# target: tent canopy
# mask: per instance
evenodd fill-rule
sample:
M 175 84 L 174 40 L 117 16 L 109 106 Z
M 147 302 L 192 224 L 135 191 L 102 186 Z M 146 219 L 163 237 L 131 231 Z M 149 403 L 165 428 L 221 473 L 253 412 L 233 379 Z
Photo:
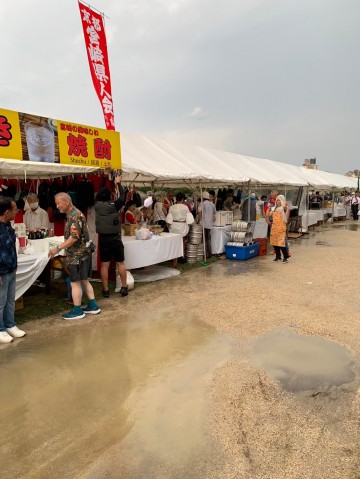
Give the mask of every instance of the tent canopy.
M 10 178 L 25 179 L 44 179 L 60 177 L 65 175 L 78 174 L 85 174 L 92 173 L 99 170 L 96 168 L 68 165 L 56 163 L 49 163 L 4 159 L 0 159 L 0 177 L 6 179 Z
M 350 177 L 343 175 L 336 174 L 318 170 L 313 170 L 300 167 L 301 174 L 308 183 L 311 186 L 316 189 L 327 189 L 325 188 L 334 189 L 357 189 L 357 178 Z
M 138 183 L 144 183 L 165 184 L 169 186 L 198 185 L 206 186 L 227 185 L 240 185 L 248 183 L 255 185 L 283 185 L 304 186 L 309 183 L 302 177 L 296 167 L 292 170 L 286 171 L 287 165 L 268 160 L 251 157 L 228 152 L 192 146 L 169 143 L 161 139 L 152 139 L 142 136 L 126 134 L 121 134 L 123 170 L 127 181 Z
M 205 187 L 248 185 L 252 187 L 269 186 L 286 186 L 290 187 L 309 186 L 318 189 L 357 189 L 357 179 L 317 170 L 311 170 L 267 159 L 262 159 L 229 152 L 168 142 L 161 139 L 123 133 L 121 137 L 122 162 L 125 181 L 138 184 L 145 185 L 176 187 L 186 186 L 190 188 Z M 0 177 L 5 178 L 19 178 L 40 179 L 60 177 L 66 175 L 95 173 L 98 168 L 50 163 L 42 163 L 27 161 L 0 159 Z

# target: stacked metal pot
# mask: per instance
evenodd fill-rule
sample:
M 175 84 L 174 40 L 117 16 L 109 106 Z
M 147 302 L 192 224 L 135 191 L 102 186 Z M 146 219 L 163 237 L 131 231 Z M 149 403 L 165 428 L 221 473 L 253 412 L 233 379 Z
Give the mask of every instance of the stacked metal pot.
M 186 259 L 188 263 L 195 263 L 204 260 L 203 243 L 203 233 L 202 226 L 198 224 L 193 223 L 190 227 L 188 235 L 188 240 L 186 248 Z
M 231 231 L 229 234 L 229 241 L 226 245 L 233 246 L 242 246 L 250 244 L 252 241 L 253 235 L 252 230 L 252 226 L 251 222 L 248 223 L 244 221 L 236 221 L 232 223 L 231 227 Z

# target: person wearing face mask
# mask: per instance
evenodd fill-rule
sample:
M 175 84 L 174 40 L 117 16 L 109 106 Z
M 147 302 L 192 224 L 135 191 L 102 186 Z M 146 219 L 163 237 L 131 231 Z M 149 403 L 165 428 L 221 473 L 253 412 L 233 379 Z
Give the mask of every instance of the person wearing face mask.
M 24 217 L 24 221 L 27 230 L 31 231 L 41 229 L 49 229 L 49 219 L 48 214 L 46 211 L 39 207 L 39 199 L 37 195 L 31 192 L 27 197 L 27 201 L 30 207 L 25 213 Z

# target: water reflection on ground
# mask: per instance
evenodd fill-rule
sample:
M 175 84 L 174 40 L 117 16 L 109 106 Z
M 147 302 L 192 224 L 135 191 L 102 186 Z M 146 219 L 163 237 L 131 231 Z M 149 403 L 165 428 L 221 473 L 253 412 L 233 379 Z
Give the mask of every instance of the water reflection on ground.
M 193 474 L 200 466 L 208 463 L 221 468 L 222 456 L 218 454 L 204 430 L 204 416 L 206 409 L 207 387 L 214 369 L 224 363 L 231 355 L 232 341 L 227 335 L 219 333 L 213 328 L 190 318 L 181 317 L 172 311 L 163 311 L 155 315 L 144 311 L 132 317 L 131 321 L 114 322 L 104 327 L 100 323 L 91 329 L 79 330 L 62 338 L 28 338 L 15 347 L 1 350 L 3 365 L 0 372 L 2 406 L 0 414 L 2 440 L 0 447 L 1 478 L 49 478 L 100 477 L 132 479 L 136 477 L 161 477 L 161 470 L 168 470 L 166 477 L 200 477 Z
M 252 360 L 259 368 L 264 369 L 287 390 L 292 392 L 303 391 L 322 391 L 351 382 L 355 379 L 354 364 L 354 357 L 347 349 L 336 343 L 320 337 L 302 335 L 294 332 L 286 331 L 276 331 L 261 336 L 254 341 L 252 351 L 250 356 Z

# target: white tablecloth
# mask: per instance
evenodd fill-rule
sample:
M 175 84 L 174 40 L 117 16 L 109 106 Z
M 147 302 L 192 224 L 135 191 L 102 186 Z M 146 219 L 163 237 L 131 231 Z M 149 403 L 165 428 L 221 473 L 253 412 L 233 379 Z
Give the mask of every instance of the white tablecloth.
M 229 234 L 231 230 L 231 225 L 227 225 L 220 227 L 214 226 L 211 231 L 211 248 L 212 254 L 220 254 L 224 252 L 225 250 L 225 246 L 229 240 Z
M 317 224 L 318 221 L 322 221 L 324 218 L 324 214 L 323 210 L 310 210 L 305 212 L 305 213 L 302 217 L 302 227 L 306 228 L 309 226 Z
M 346 211 L 344 206 L 336 206 L 334 209 L 334 217 L 339 217 L 346 216 Z M 323 210 L 325 214 L 329 214 L 332 215 L 332 209 L 331 207 L 329 208 L 324 208 Z
M 45 268 L 49 260 L 47 253 L 43 252 L 44 253 L 37 253 L 33 255 L 26 255 L 22 254 L 18 255 L 18 267 L 16 273 L 16 286 L 15 299 L 17 299 L 24 294 L 25 291 L 30 287 Z
M 306 227 L 317 224 L 317 222 L 325 220 L 323 215 L 328 214 L 332 215 L 332 208 L 322 208 L 324 209 L 306 211 L 302 217 L 302 226 L 306 228 Z M 342 206 L 334 208 L 334 218 L 339 217 L 346 217 L 346 212 L 345 207 Z
M 30 240 L 31 245 L 34 249 L 36 254 L 37 253 L 48 253 L 50 248 L 54 247 L 64 242 L 64 237 L 62 236 L 56 236 L 52 237 L 47 238 L 34 240 Z M 64 250 L 60 250 L 60 255 L 64 255 L 65 254 Z
M 183 240 L 181 235 L 169 233 L 161 233 L 161 235 L 153 237 L 149 240 L 138 240 L 134 237 L 128 236 L 122 236 L 122 240 L 124 245 L 125 263 L 126 269 L 134 269 L 160 263 L 166 261 L 183 256 Z

